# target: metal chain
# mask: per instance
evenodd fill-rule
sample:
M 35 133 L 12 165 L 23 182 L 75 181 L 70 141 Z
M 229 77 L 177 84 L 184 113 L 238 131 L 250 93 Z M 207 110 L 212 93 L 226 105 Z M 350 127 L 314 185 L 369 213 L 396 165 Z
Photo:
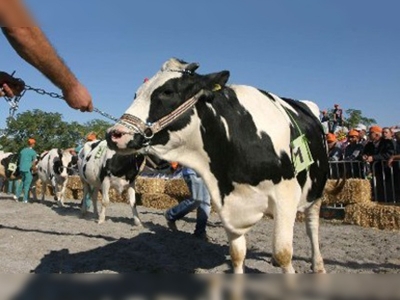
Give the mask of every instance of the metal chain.
M 52 97 L 50 98 L 55 98 L 65 100 L 63 96 L 54 92 L 48 92 L 43 89 L 38 88 L 34 88 L 28 85 L 25 85 L 25 90 L 31 90 L 41 95 L 46 95 Z M 94 112 L 98 113 L 103 116 L 107 118 L 116 122 L 119 120 L 119 119 L 105 112 L 98 109 L 99 108 L 94 107 L 93 110 Z

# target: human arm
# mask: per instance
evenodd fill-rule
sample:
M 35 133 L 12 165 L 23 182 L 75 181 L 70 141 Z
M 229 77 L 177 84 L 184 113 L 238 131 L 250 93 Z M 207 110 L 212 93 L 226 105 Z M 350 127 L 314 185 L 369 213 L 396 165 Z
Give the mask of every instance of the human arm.
M 38 26 L 20 0 L 0 0 L 0 23 L 3 25 L 24 25 L 30 27 L 2 27 L 2 31 L 14 49 L 22 58 L 41 72 L 54 84 L 60 88 L 67 103 L 70 107 L 84 111 L 92 111 L 93 108 L 91 96 L 85 86 L 83 86 L 60 57 L 43 32 Z
M 400 160 L 400 154 L 396 154 L 398 155 L 394 155 L 389 158 L 388 162 L 388 166 L 391 167 L 393 163 L 393 161 L 398 160 Z

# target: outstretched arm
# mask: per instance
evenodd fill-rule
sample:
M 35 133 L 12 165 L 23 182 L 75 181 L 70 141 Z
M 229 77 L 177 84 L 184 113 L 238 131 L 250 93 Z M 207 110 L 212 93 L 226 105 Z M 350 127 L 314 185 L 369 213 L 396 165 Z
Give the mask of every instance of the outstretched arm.
M 43 32 L 38 26 L 20 0 L 0 0 L 0 23 L 3 25 L 24 25 L 30 27 L 2 27 L 3 32 L 14 49 L 22 58 L 41 72 L 54 84 L 61 89 L 64 97 L 70 107 L 84 111 L 92 111 L 93 108 L 91 96 L 85 86 L 82 85 L 60 57 Z

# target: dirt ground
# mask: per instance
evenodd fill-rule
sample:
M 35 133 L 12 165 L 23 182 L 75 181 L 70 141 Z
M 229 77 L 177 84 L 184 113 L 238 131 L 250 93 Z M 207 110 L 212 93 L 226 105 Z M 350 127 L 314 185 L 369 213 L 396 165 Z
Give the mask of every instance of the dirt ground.
M 107 211 L 106 222 L 100 225 L 95 222 L 93 213 L 82 219 L 80 215 L 79 203 L 75 200 L 66 201 L 66 208 L 58 207 L 52 199 L 47 198 L 44 203 L 18 203 L 0 193 L 0 274 L 57 273 L 232 273 L 226 236 L 218 216 L 213 213 L 209 221 L 208 230 L 211 242 L 200 241 L 191 235 L 194 229 L 195 213 L 191 213 L 184 219 L 177 222 L 180 232 L 172 232 L 167 229 L 162 210 L 139 206 L 138 209 L 144 228 L 132 227 L 132 214 L 128 204 L 118 203 L 111 203 Z M 320 232 L 322 253 L 328 273 L 400 273 L 400 235 L 398 231 L 386 231 L 350 225 L 345 225 L 340 222 L 321 220 Z M 246 264 L 246 273 L 280 273 L 280 269 L 271 265 L 271 246 L 272 220 L 265 218 L 247 235 L 248 250 Z M 310 270 L 310 246 L 305 232 L 304 223 L 296 223 L 295 227 L 293 264 L 297 272 L 307 274 Z

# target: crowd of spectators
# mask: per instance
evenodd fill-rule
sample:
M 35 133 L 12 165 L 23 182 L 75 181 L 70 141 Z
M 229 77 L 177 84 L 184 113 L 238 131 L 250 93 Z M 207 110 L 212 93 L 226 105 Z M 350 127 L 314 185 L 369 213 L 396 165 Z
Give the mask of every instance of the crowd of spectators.
M 331 178 L 337 178 L 342 177 L 345 172 L 347 178 L 370 178 L 374 189 L 373 194 L 376 198 L 387 202 L 400 201 L 400 126 L 384 127 L 373 125 L 368 128 L 363 124 L 359 124 L 350 130 L 343 130 L 332 132 L 328 132 L 326 136 L 329 154 Z

